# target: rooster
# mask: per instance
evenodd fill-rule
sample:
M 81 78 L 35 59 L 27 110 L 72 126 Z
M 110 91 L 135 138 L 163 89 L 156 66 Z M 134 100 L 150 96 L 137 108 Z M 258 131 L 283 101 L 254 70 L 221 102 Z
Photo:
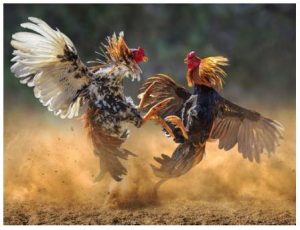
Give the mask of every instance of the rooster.
M 171 77 L 161 74 L 157 74 L 147 79 L 140 91 L 140 108 L 145 111 L 156 109 L 157 113 L 152 113 L 150 118 L 163 126 L 164 130 L 169 136 L 173 137 L 175 142 L 179 144 L 173 153 L 171 157 L 164 154 L 159 157 L 153 157 L 160 164 L 160 168 L 151 165 L 155 175 L 161 179 L 157 185 L 158 187 L 165 181 L 171 178 L 182 176 L 201 161 L 205 153 L 205 149 L 207 141 L 215 140 L 219 141 L 218 147 L 227 151 L 237 145 L 238 151 L 245 158 L 252 161 L 260 162 L 260 155 L 266 151 L 269 155 L 274 152 L 282 136 L 283 129 L 282 125 L 278 122 L 265 117 L 254 111 L 243 108 L 223 98 L 218 92 L 222 89 L 224 78 L 227 75 L 221 67 L 229 64 L 227 58 L 220 56 L 215 57 L 199 58 L 194 51 L 190 51 L 185 60 L 187 67 L 186 79 L 189 87 L 193 87 L 193 93 L 191 93 L 181 86 L 176 83 Z M 160 108 L 163 101 L 164 107 Z
M 12 35 L 11 45 L 14 49 L 11 70 L 21 83 L 33 88 L 35 97 L 52 112 L 62 118 L 72 118 L 84 115 L 85 125 L 88 129 L 94 148 L 94 153 L 100 158 L 100 174 L 94 179 L 99 182 L 108 172 L 114 180 L 120 181 L 127 172 L 119 159 L 126 159 L 134 153 L 120 147 L 128 137 L 129 131 L 123 127 L 123 122 L 131 122 L 137 127 L 141 126 L 143 119 L 131 98 L 124 95 L 123 78 L 130 78 L 140 80 L 141 70 L 137 63 L 148 60 L 142 48 L 130 49 L 125 42 L 123 31 L 118 36 L 114 35 L 107 38 L 107 43 L 101 50 L 102 60 L 97 58 L 96 64 L 89 67 L 82 62 L 72 41 L 64 34 L 57 29 L 53 29 L 45 22 L 37 18 L 29 17 L 29 21 L 20 25 L 31 32 L 19 32 Z

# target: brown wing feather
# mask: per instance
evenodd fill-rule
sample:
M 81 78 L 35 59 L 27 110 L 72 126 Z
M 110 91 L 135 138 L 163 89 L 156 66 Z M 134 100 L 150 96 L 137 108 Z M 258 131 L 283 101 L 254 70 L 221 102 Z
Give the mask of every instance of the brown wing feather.
M 238 146 L 238 150 L 243 156 L 251 161 L 254 159 L 258 162 L 260 161 L 260 154 L 267 151 L 268 155 L 274 153 L 276 148 L 279 144 L 280 139 L 282 139 L 283 126 L 278 122 L 262 116 L 257 112 L 245 109 L 222 98 L 219 103 L 219 109 L 217 117 L 215 120 L 211 133 L 210 138 L 215 139 L 219 139 L 219 148 L 227 151 L 232 148 L 237 144 Z
M 166 75 L 162 74 L 156 74 L 155 76 L 149 77 L 140 90 L 139 98 L 142 99 L 143 103 L 142 107 L 142 111 L 148 111 L 151 107 L 164 100 L 168 98 L 174 98 L 164 109 L 160 110 L 158 114 L 161 118 L 165 118 L 166 116 L 173 115 L 178 115 L 178 112 L 181 110 L 184 103 L 191 95 L 188 91 L 181 86 L 176 83 L 173 79 Z

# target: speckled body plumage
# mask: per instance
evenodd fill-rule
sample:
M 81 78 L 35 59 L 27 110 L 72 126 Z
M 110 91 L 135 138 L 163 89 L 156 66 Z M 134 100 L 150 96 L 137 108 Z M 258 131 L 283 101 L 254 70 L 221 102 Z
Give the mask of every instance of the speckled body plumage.
M 130 122 L 137 126 L 140 126 L 142 122 L 142 118 L 132 100 L 130 97 L 125 97 L 124 92 L 124 88 L 122 82 L 116 80 L 112 80 L 110 76 L 97 76 L 97 72 L 95 78 L 89 87 L 89 96 L 91 99 L 89 104 L 89 108 L 97 111 L 97 116 L 94 118 L 101 126 L 104 132 L 116 137 L 124 138 L 123 133 L 127 131 L 122 128 L 122 122 L 125 121 Z
M 121 163 L 119 159 L 127 159 L 129 155 L 134 155 L 134 154 L 120 147 L 125 142 L 129 135 L 129 131 L 124 126 L 124 122 L 130 122 L 139 128 L 141 125 L 143 120 L 136 107 L 133 103 L 130 97 L 126 97 L 124 94 L 124 89 L 122 79 L 121 82 L 116 71 L 110 75 L 103 74 L 101 72 L 96 73 L 93 81 L 88 88 L 90 98 L 87 111 L 85 115 L 85 122 L 90 134 L 94 147 L 94 152 L 100 159 L 100 167 L 101 171 L 96 180 L 101 180 L 107 171 L 115 180 L 120 181 L 127 172 L 126 168 Z

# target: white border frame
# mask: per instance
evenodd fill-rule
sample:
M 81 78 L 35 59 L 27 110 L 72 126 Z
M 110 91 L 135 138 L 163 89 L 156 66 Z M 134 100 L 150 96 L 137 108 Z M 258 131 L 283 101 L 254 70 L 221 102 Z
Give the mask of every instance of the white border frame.
M 203 3 L 218 3 L 222 4 L 227 3 L 232 3 L 236 4 L 241 3 L 252 3 L 250 4 L 259 3 L 277 3 L 275 4 L 284 3 L 284 4 L 291 3 L 297 3 L 297 1 L 261 1 L 257 0 L 249 1 L 240 1 L 236 0 L 224 1 L 217 0 L 205 1 L 197 1 L 189 0 L 181 1 L 151 0 L 153 1 L 145 0 L 118 1 L 114 0 L 109 1 L 103 0 L 102 1 L 92 0 L 83 1 L 77 0 L 70 1 L 62 0 L 45 1 L 37 0 L 33 0 L 25 2 L 20 0 L 12 1 L 5 1 L 1 0 L 2 6 L 0 10 L 0 16 L 3 20 L 1 26 L 1 39 L 2 39 L 0 51 L 1 52 L 0 67 L 2 75 L 4 72 L 3 59 L 4 43 L 3 45 L 4 15 L 3 8 L 5 3 L 20 3 L 24 4 L 37 3 L 55 3 L 59 4 L 82 3 L 87 4 L 92 3 L 96 4 L 105 3 L 111 3 L 115 4 L 122 3 L 156 3 L 160 4 L 167 3 L 184 3 L 182 4 L 192 3 L 196 4 Z M 4 110 L 4 75 L 0 80 L 0 85 L 3 90 L 0 96 L 1 103 L 0 110 L 0 114 L 1 122 L 0 126 L 2 131 L 0 135 L 1 150 L 2 154 L 0 158 L 0 165 L 2 166 L 2 170 L 0 170 L 0 191 L 2 198 L 0 201 L 0 229 L 18 229 L 22 228 L 33 229 L 41 229 L 39 228 L 48 229 L 56 228 L 65 229 L 82 229 L 83 226 L 77 225 L 78 226 L 73 225 L 57 226 L 53 225 L 33 226 L 35 225 L 23 226 L 3 225 L 3 201 L 4 197 L 3 190 L 4 175 L 3 158 L 3 147 L 4 149 L 3 140 L 4 118 L 3 114 Z M 220 227 L 227 229 L 231 228 L 240 229 L 248 229 L 252 228 L 259 229 L 267 228 L 272 229 L 284 229 L 288 228 L 292 229 L 296 229 L 296 226 L 266 226 L 262 225 L 254 226 L 248 225 L 212 226 L 208 225 L 202 226 L 168 226 L 166 225 L 162 226 L 158 225 L 126 226 L 119 225 L 113 226 L 114 225 L 89 226 L 85 225 L 84 228 L 95 229 L 103 228 L 108 229 L 118 229 L 120 228 L 128 230 L 135 228 L 152 229 L 153 227 L 159 229 L 171 229 L 188 228 L 192 229 L 205 228 L 216 229 Z M 298 66 L 300 66 L 300 60 L 296 59 L 296 121 L 299 117 L 299 98 L 300 94 L 298 92 L 300 83 L 297 79 L 299 76 Z M 296 4 L 296 25 L 298 24 L 299 26 L 299 17 L 300 11 Z M 296 225 L 299 225 L 299 220 L 300 214 L 296 210 Z M 296 26 L 296 42 L 299 43 L 299 30 Z M 300 174 L 296 168 L 296 185 L 298 184 L 297 179 Z M 300 142 L 300 136 L 296 134 L 296 144 Z M 296 133 L 299 133 L 300 126 L 296 123 Z M 299 208 L 299 202 L 296 198 L 296 208 Z M 299 55 L 299 46 L 296 45 L 296 51 Z M 296 157 L 296 165 L 299 165 L 299 158 Z M 299 194 L 298 188 L 296 194 L 297 198 Z M 296 146 L 296 155 L 298 152 L 298 147 Z

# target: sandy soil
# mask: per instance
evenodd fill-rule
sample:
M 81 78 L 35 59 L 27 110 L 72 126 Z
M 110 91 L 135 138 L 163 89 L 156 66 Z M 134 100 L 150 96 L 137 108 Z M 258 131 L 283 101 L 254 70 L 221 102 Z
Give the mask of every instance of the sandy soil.
M 47 203 L 36 204 L 31 202 L 27 203 L 10 203 L 5 205 L 5 213 L 4 224 L 12 224 L 16 225 L 23 224 L 35 225 L 46 224 L 52 224 L 56 225 L 67 224 L 105 225 L 109 224 L 113 225 L 120 224 L 126 225 L 157 224 L 161 225 L 165 224 L 172 225 L 234 225 L 238 224 L 249 225 L 257 224 L 268 225 L 280 224 L 287 225 L 296 224 L 295 213 L 295 208 L 293 204 L 281 206 L 279 203 L 256 203 L 252 201 L 231 202 L 197 201 L 178 200 L 166 203 L 149 205 L 146 207 L 124 208 L 103 208 L 103 206 L 92 203 L 79 205 L 63 205 Z
M 157 179 L 153 176 L 149 164 L 154 162 L 152 157 L 164 153 L 170 155 L 176 146 L 172 141 L 165 138 L 158 127 L 148 124 L 141 129 L 132 129 L 132 134 L 125 146 L 139 156 L 124 162 L 128 170 L 128 174 L 120 184 L 107 177 L 99 183 L 92 182 L 99 170 L 98 160 L 92 153 L 92 149 L 79 121 L 63 121 L 56 119 L 50 114 L 35 114 L 31 111 L 6 111 L 5 119 L 4 148 L 4 224 L 126 224 L 205 224 L 209 225 L 232 224 L 296 224 L 295 203 L 296 199 L 295 130 L 295 110 L 287 109 L 283 111 L 276 110 L 264 114 L 281 122 L 285 127 L 285 139 L 276 154 L 270 157 L 263 155 L 260 164 L 247 162 L 235 149 L 228 152 L 218 150 L 216 143 L 209 143 L 203 161 L 187 174 L 179 178 L 168 181 L 161 188 L 157 197 L 152 196 L 153 187 Z M 23 114 L 31 114 L 25 120 Z

